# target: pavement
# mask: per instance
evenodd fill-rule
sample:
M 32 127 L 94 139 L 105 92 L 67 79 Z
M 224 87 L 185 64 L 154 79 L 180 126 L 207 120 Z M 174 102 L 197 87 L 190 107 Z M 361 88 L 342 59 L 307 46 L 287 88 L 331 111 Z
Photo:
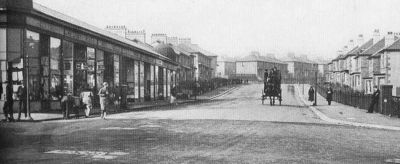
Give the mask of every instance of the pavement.
M 296 89 L 299 96 L 303 103 L 304 103 L 321 119 L 330 123 L 345 125 L 357 126 L 359 127 L 374 128 L 392 130 L 400 130 L 400 119 L 396 117 L 391 117 L 378 113 L 365 113 L 368 112 L 364 109 L 361 109 L 349 106 L 332 101 L 331 105 L 329 106 L 325 98 L 318 94 L 317 97 L 317 106 L 312 106 L 313 102 L 307 101 L 309 85 L 304 85 L 304 94 L 302 94 L 302 85 L 296 85 Z
M 174 104 L 170 104 L 169 100 L 165 101 L 149 102 L 145 102 L 128 106 L 126 109 L 119 109 L 115 106 L 111 106 L 107 113 L 108 116 L 115 114 L 120 113 L 135 111 L 142 111 L 151 109 L 159 107 L 164 107 L 184 104 L 195 103 L 200 103 L 206 101 L 212 100 L 218 97 L 240 88 L 241 85 L 231 85 L 229 86 L 224 86 L 205 93 L 192 99 L 177 99 Z M 32 119 L 25 118 L 23 113 L 21 116 L 21 122 L 34 122 L 53 121 L 62 120 L 63 118 L 61 111 L 56 111 L 56 114 L 53 110 L 53 112 L 39 112 L 31 113 Z M 70 119 L 64 121 L 70 121 L 86 119 L 92 119 L 99 118 L 100 114 L 100 108 L 95 108 L 91 110 L 89 118 L 85 118 L 83 110 L 79 111 L 78 117 L 74 114 L 70 114 Z M 5 117 L 2 110 L 0 112 L 0 120 L 4 121 Z M 18 113 L 14 111 L 14 119 L 18 119 Z

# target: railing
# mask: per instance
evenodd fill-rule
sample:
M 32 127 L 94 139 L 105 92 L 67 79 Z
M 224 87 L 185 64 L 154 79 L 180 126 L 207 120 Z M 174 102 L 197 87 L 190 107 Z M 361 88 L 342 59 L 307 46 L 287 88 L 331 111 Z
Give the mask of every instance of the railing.
M 362 109 L 368 109 L 369 105 L 371 101 L 371 95 L 366 94 L 349 89 L 333 89 L 333 91 L 332 100 L 336 102 L 355 107 Z M 327 88 L 319 85 L 318 86 L 317 92 L 325 98 L 326 98 L 326 94 Z
M 384 105 L 387 105 L 385 109 L 387 110 L 383 112 L 385 112 L 389 115 L 391 116 L 396 115 L 400 118 L 400 97 L 394 96 L 391 99 L 387 100 L 386 104 Z

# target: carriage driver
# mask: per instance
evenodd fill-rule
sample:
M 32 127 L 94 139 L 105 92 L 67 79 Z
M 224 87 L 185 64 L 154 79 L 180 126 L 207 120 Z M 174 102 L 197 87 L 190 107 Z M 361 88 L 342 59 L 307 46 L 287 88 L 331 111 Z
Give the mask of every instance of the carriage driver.
M 268 69 L 265 69 L 264 76 L 264 92 L 265 92 L 267 84 L 267 81 L 269 77 L 268 76 L 269 74 Z

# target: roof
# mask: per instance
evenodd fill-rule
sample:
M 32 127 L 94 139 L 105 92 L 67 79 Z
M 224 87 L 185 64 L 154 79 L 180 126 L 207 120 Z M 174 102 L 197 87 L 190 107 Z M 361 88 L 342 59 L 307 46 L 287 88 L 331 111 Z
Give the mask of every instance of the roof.
M 260 61 L 273 63 L 286 64 L 288 64 L 284 62 L 275 58 L 267 57 L 268 56 L 256 55 L 253 54 L 251 55 L 246 56 L 243 58 L 236 61 Z
M 397 39 L 394 43 L 390 45 L 383 49 L 383 51 L 387 50 L 391 51 L 390 50 L 392 51 L 395 50 L 393 51 L 398 50 L 396 51 L 400 50 L 400 39 Z
M 343 56 L 343 58 L 347 58 L 349 56 L 354 55 L 356 51 L 359 47 L 360 46 L 357 46 L 355 47 L 348 52 Z
M 305 58 L 299 57 L 287 57 L 282 59 L 282 60 L 286 62 L 295 62 L 310 63 L 317 63 L 315 62 Z
M 110 38 L 115 40 L 142 50 L 143 50 L 148 53 L 156 56 L 162 59 L 164 59 L 169 60 L 169 59 L 162 55 L 158 53 L 154 50 L 144 45 L 141 45 L 137 43 L 122 37 L 118 36 L 118 35 L 99 28 L 84 22 L 77 19 L 64 14 L 57 11 L 53 10 L 34 2 L 33 5 L 33 9 L 37 11 L 53 17 L 61 20 L 74 25 L 84 28 L 88 30 Z
M 190 53 L 185 51 L 182 49 L 171 44 L 160 44 L 153 48 L 157 51 L 157 52 L 165 56 L 165 55 L 170 54 L 180 55 L 182 54 L 187 56 L 191 56 L 191 54 Z
M 371 46 L 363 52 L 359 54 L 361 55 L 370 55 L 374 54 L 379 51 L 383 48 L 384 48 L 385 44 L 385 40 L 384 38 L 378 41 L 378 42 Z

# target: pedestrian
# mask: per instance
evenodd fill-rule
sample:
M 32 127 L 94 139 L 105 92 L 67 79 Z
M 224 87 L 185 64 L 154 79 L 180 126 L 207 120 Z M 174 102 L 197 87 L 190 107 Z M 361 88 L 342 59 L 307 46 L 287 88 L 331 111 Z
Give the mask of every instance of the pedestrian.
M 314 101 L 314 96 L 315 92 L 312 86 L 311 86 L 308 92 L 309 98 L 307 99 L 311 102 Z
M 19 86 L 17 91 L 17 95 L 19 99 L 19 106 L 18 119 L 16 120 L 20 121 L 21 113 L 22 111 L 25 115 L 25 118 L 27 118 L 27 104 L 26 102 L 27 98 L 26 100 L 27 93 L 26 88 L 22 85 L 20 86 Z
M 106 107 L 108 103 L 109 93 L 108 84 L 109 83 L 105 82 L 104 81 L 103 86 L 99 91 L 98 95 L 99 95 L 100 102 L 101 114 L 101 118 L 104 119 L 105 119 L 106 115 Z
M 174 104 L 176 99 L 177 93 L 176 85 L 175 87 L 174 85 L 171 89 L 170 102 L 170 104 L 178 105 L 176 104 Z
M 368 113 L 373 113 L 374 108 L 377 103 L 378 103 L 380 94 L 380 91 L 377 86 L 374 86 L 374 92 L 371 97 L 371 102 L 369 107 L 368 110 L 367 114 Z
M 332 98 L 333 92 L 332 88 L 330 87 L 332 86 L 329 86 L 326 92 L 326 96 L 327 94 L 326 99 L 328 103 L 328 105 L 331 105 Z
M 6 102 L 4 104 L 3 108 L 4 114 L 6 118 L 9 122 L 14 122 L 13 111 L 13 90 L 11 82 L 7 82 L 6 91 Z
M 81 92 L 80 97 L 81 98 L 83 103 L 85 106 L 85 117 L 88 118 L 90 114 L 90 112 L 93 106 L 92 107 L 92 102 L 93 94 L 90 88 L 88 86 Z
M 63 119 L 69 119 L 69 112 L 72 106 L 72 93 L 70 92 L 65 93 L 67 94 L 62 95 L 62 97 L 60 103 L 61 101 L 61 107 L 63 115 Z

